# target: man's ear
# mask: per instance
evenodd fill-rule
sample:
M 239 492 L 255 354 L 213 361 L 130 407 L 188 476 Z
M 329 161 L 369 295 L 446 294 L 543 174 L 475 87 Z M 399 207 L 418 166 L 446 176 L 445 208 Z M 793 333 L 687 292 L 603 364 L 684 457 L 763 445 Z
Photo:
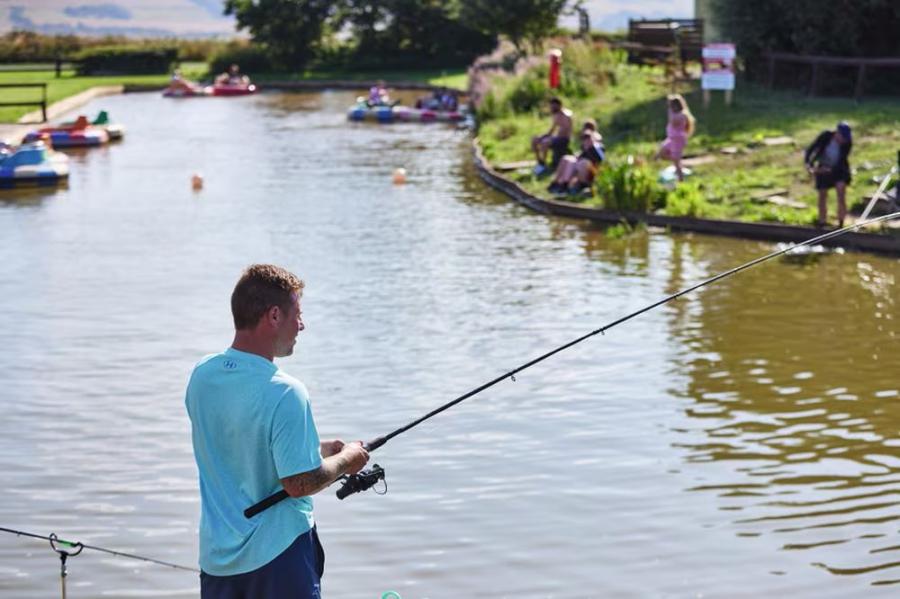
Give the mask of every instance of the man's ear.
M 266 317 L 267 321 L 273 324 L 277 324 L 282 317 L 282 314 L 279 306 L 275 305 L 268 309 L 266 313 Z

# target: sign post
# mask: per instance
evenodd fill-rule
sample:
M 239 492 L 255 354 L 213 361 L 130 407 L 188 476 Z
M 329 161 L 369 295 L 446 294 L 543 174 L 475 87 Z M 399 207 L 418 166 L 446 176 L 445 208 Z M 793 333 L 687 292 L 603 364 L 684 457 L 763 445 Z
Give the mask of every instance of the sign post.
M 702 52 L 703 68 L 701 80 L 701 85 L 703 92 L 703 101 L 704 107 L 708 107 L 710 100 L 710 90 L 721 90 L 725 92 L 725 101 L 727 105 L 731 105 L 733 92 L 735 85 L 735 74 L 734 63 L 736 56 L 736 49 L 734 44 L 728 43 L 714 43 L 704 45 Z

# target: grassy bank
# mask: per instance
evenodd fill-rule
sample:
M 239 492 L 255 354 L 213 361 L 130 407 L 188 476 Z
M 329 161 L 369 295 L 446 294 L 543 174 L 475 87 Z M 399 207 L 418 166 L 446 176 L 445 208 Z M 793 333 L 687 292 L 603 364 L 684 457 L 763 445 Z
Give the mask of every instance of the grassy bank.
M 0 83 L 6 84 L 25 83 L 47 83 L 47 100 L 51 104 L 96 86 L 121 85 L 128 84 L 165 85 L 171 79 L 169 75 L 94 76 L 87 77 L 77 76 L 74 71 L 63 71 L 62 76 L 57 79 L 53 71 L 29 72 L 0 72 Z M 31 101 L 40 101 L 42 91 L 37 88 L 27 88 L 17 89 L 3 89 L 4 102 Z M 29 107 L 0 107 L 0 123 L 15 123 L 21 116 L 40 108 L 36 106 Z M 205 74 L 207 66 L 203 63 L 184 63 L 181 71 L 188 77 L 199 77 Z
M 608 163 L 599 174 L 594 196 L 584 202 L 611 207 L 620 202 L 597 192 L 619 184 L 627 171 L 637 171 L 641 189 L 653 197 L 644 202 L 670 214 L 807 224 L 814 221 L 816 194 L 802 164 L 802 150 L 821 130 L 834 127 L 839 120 L 848 120 L 854 128 L 854 143 L 850 165 L 857 170 L 848 196 L 851 204 L 874 191 L 873 175 L 881 175 L 895 162 L 900 143 L 900 103 L 896 98 L 868 99 L 858 104 L 849 99 L 811 98 L 791 92 L 774 92 L 741 83 L 731 107 L 725 106 L 721 94 L 714 94 L 710 108 L 704 109 L 697 83 L 681 84 L 677 90 L 685 95 L 697 119 L 697 131 L 688 144 L 686 155 L 706 155 L 711 162 L 692 167 L 694 175 L 673 194 L 658 188 L 657 173 L 669 163 L 652 161 L 652 157 L 664 136 L 666 121 L 665 95 L 671 90 L 661 70 L 625 64 L 623 55 L 573 43 L 564 50 L 565 82 L 561 92 L 567 106 L 575 111 L 576 124 L 591 116 L 597 121 L 608 150 Z M 479 136 L 487 158 L 495 163 L 530 159 L 530 136 L 547 131 L 549 124 L 545 99 L 551 94 L 545 83 L 546 66 L 539 65 L 519 75 L 494 78 L 490 95 L 482 106 Z M 512 176 L 528 189 L 545 197 L 547 180 L 538 180 L 524 172 Z M 761 198 L 775 192 L 804 207 L 779 206 Z M 766 139 L 790 136 L 792 144 L 768 146 Z M 635 157 L 626 165 L 627 155 Z M 832 198 L 831 217 L 835 212 Z

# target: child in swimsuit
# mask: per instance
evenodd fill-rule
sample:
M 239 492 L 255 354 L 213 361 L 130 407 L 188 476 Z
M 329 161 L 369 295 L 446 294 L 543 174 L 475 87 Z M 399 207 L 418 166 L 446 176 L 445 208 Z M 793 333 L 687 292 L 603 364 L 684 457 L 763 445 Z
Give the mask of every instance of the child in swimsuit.
M 684 98 L 679 93 L 667 96 L 668 112 L 668 121 L 666 129 L 667 136 L 656 154 L 655 159 L 664 158 L 672 161 L 676 169 L 676 174 L 679 181 L 683 181 L 683 174 L 681 161 L 688 137 L 694 132 L 695 120 Z

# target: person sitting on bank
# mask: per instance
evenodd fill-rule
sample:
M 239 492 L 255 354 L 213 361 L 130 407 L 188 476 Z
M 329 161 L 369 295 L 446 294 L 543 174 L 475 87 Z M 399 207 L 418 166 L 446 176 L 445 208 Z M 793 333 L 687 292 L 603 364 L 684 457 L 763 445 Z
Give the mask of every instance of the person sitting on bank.
M 683 97 L 679 94 L 667 95 L 668 120 L 666 131 L 666 138 L 659 148 L 654 159 L 664 158 L 671 161 L 675 167 L 678 181 L 683 181 L 684 177 L 681 162 L 684 150 L 688 139 L 694 132 L 696 121 Z
M 562 157 L 555 173 L 553 181 L 548 187 L 548 191 L 555 194 L 566 194 L 575 195 L 586 189 L 590 189 L 599 166 L 605 160 L 605 148 L 602 142 L 602 135 L 595 130 L 596 125 L 591 121 L 587 121 L 583 127 L 580 138 L 581 152 L 577 157 L 573 155 L 566 155 Z
M 815 140 L 805 151 L 804 160 L 808 172 L 814 176 L 816 189 L 818 193 L 818 215 L 817 226 L 825 226 L 827 222 L 827 194 L 829 189 L 835 188 L 837 197 L 837 211 L 839 227 L 843 227 L 847 212 L 846 203 L 846 187 L 851 183 L 851 173 L 848 158 L 852 148 L 852 132 L 848 123 L 841 121 L 834 131 L 822 131 Z
M 563 107 L 561 99 L 555 97 L 550 100 L 551 119 L 551 127 L 545 135 L 532 137 L 532 148 L 537 164 L 534 170 L 535 174 L 539 176 L 551 170 L 556 168 L 562 156 L 569 153 L 569 143 L 572 132 L 573 115 L 571 111 Z M 546 163 L 546 157 L 549 150 L 551 154 L 551 163 L 548 169 Z

